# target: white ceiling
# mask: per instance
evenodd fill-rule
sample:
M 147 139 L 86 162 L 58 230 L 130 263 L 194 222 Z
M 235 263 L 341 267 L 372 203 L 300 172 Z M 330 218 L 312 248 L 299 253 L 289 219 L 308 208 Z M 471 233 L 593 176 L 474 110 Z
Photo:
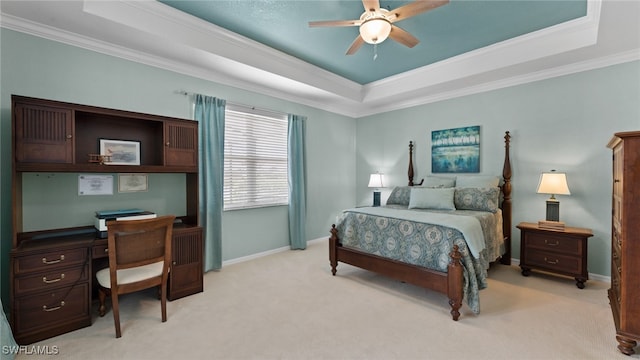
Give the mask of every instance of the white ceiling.
M 224 84 L 229 85 L 353 117 L 360 117 L 480 92 L 640 59 L 640 0 L 606 0 L 589 1 L 587 16 L 469 52 L 391 77 L 361 85 L 286 54 L 155 1 L 13 1 L 1 0 L 1 27 L 34 35 Z

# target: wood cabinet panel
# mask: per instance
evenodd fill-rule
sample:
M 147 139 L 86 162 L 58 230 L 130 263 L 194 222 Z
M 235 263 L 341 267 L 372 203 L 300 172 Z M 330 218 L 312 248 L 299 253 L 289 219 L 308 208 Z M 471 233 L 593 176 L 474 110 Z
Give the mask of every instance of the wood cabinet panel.
M 168 296 L 169 300 L 173 300 L 203 291 L 203 230 L 200 226 L 193 228 L 176 228 L 173 233 L 172 252 L 172 263 L 169 281 L 169 289 Z
M 74 129 L 73 113 L 70 109 L 16 102 L 13 109 L 15 140 L 15 161 L 22 162 L 39 162 L 74 163 L 73 151 Z
M 164 142 L 165 140 L 165 166 L 175 166 L 179 165 L 186 166 L 198 166 L 198 131 L 197 124 L 192 124 L 167 121 L 165 125 Z
M 618 342 L 618 349 L 627 356 L 635 353 L 634 349 L 640 339 L 640 264 L 640 213 L 637 208 L 640 201 L 640 131 L 633 132 L 616 133 L 607 146 L 613 151 L 613 165 L 611 250 L 611 287 L 608 292 L 609 299 L 616 330 L 616 338 Z

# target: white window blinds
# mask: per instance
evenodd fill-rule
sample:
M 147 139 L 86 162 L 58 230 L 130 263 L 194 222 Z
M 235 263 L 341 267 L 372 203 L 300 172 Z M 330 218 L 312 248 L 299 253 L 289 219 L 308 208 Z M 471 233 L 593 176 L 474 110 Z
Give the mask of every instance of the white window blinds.
M 288 204 L 287 153 L 287 114 L 258 110 L 248 107 L 227 103 L 225 111 L 224 182 L 224 210 L 270 206 Z

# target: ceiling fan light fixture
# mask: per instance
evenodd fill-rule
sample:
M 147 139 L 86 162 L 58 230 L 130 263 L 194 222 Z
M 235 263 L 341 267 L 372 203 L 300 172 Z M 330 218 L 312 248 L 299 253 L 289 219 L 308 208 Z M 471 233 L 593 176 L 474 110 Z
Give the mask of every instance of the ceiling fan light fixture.
M 370 44 L 377 44 L 382 42 L 387 39 L 391 31 L 391 23 L 385 19 L 381 18 L 375 18 L 362 23 L 359 29 L 360 34 L 365 41 Z

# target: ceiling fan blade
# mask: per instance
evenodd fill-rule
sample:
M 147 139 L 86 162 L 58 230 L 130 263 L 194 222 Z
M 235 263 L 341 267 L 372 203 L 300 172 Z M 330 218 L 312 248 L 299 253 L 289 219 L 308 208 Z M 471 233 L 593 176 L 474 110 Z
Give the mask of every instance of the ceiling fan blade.
M 388 38 L 390 38 L 410 48 L 411 48 L 418 44 L 420 41 L 408 32 L 402 29 L 395 25 L 392 25 L 392 28 Z
M 365 11 L 375 11 L 379 9 L 380 7 L 379 0 L 362 0 L 362 1 Z
M 365 42 L 363 38 L 359 35 L 358 36 L 354 41 L 349 48 L 346 53 L 346 55 L 352 55 L 357 52 L 360 48 Z
M 388 12 L 391 14 L 389 21 L 393 23 L 394 22 L 406 19 L 425 12 L 431 10 L 449 3 L 449 0 L 418 0 L 413 2 L 399 7 Z
M 309 22 L 309 27 L 341 27 L 354 26 L 358 26 L 363 22 L 360 20 L 337 20 L 335 21 L 313 21 Z

